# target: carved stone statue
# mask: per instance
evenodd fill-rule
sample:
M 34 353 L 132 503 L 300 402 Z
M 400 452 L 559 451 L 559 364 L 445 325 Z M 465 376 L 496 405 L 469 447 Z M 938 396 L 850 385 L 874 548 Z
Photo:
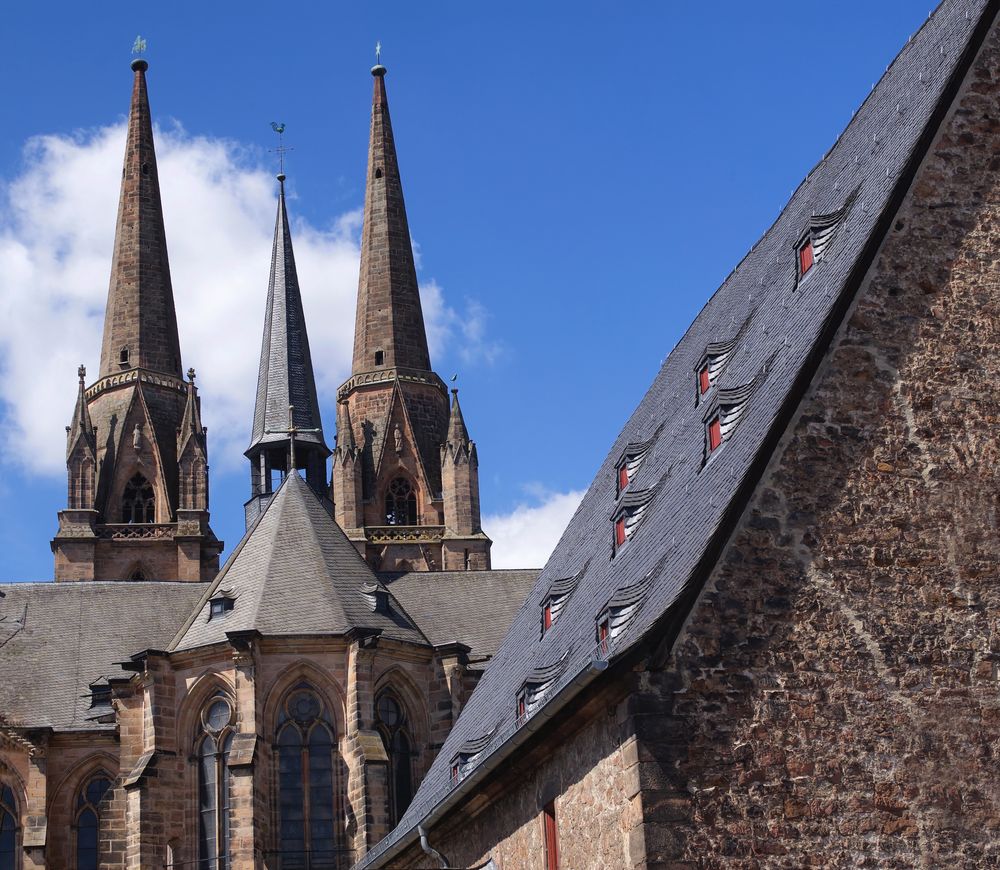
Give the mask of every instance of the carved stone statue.
M 402 451 L 403 443 L 403 438 L 401 429 L 398 423 L 394 427 L 393 437 L 394 437 L 395 452 L 399 455 Z
M 132 444 L 135 450 L 140 450 L 142 446 L 142 437 L 141 424 L 136 423 L 134 427 Z

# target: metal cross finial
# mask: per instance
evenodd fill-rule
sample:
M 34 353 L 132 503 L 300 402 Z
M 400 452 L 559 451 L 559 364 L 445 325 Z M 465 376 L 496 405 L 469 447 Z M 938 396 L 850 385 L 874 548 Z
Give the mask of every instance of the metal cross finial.
M 147 45 L 146 40 L 138 34 L 132 46 L 132 54 L 140 56 L 146 51 Z
M 285 153 L 294 149 L 294 148 L 283 145 L 283 134 L 287 125 L 283 122 L 277 122 L 271 121 L 272 130 L 278 135 L 279 141 L 278 147 L 274 149 L 270 149 L 271 153 L 276 153 L 279 157 L 279 174 L 284 175 L 283 161 Z
M 376 64 L 379 65 L 380 63 L 380 55 L 382 46 L 380 41 L 377 41 L 375 48 L 376 58 Z

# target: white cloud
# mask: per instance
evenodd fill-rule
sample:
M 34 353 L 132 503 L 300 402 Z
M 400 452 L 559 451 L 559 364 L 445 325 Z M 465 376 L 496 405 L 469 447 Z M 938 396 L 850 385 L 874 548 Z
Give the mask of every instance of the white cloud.
M 126 128 L 120 124 L 72 136 L 42 136 L 26 144 L 24 170 L 3 186 L 0 219 L 0 370 L 7 385 L 0 425 L 5 452 L 32 471 L 58 475 L 64 471 L 64 427 L 69 420 L 76 391 L 75 370 L 80 361 L 87 363 L 89 380 L 96 379 Z M 222 470 L 240 465 L 252 414 L 276 202 L 274 177 L 257 164 L 254 156 L 236 142 L 192 136 L 178 126 L 157 131 L 157 149 L 171 268 L 184 365 L 196 367 L 215 469 Z M 359 257 L 360 210 L 332 217 L 329 226 L 316 226 L 295 217 L 295 199 L 290 199 L 293 239 L 319 393 L 329 399 L 350 370 Z M 484 333 L 448 306 L 437 283 L 428 280 L 422 288 L 429 338 L 436 357 L 456 337 L 490 345 Z M 485 311 L 470 307 L 471 323 L 484 323 Z
M 492 562 L 493 568 L 543 567 L 584 496 L 583 490 L 560 493 L 549 492 L 537 487 L 528 487 L 533 493 L 536 504 L 520 504 L 508 513 L 485 516 L 482 521 L 484 530 L 493 538 Z

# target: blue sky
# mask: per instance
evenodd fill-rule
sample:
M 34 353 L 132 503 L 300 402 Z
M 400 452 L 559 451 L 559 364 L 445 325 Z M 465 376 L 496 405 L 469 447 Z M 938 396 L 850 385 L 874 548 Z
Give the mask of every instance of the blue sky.
M 796 3 L 308 3 L 14 4 L 0 33 L 0 80 L 5 81 L 5 134 L 0 141 L 0 361 L 5 387 L 0 426 L 2 580 L 51 578 L 50 540 L 66 494 L 60 440 L 72 408 L 77 362 L 96 368 L 122 152 L 121 129 L 130 91 L 129 51 L 137 32 L 148 39 L 150 97 L 159 132 L 160 169 L 185 365 L 197 366 L 210 433 L 213 526 L 231 549 L 241 533 L 248 472 L 239 455 L 248 431 L 273 225 L 273 120 L 286 122 L 293 231 L 330 442 L 333 389 L 347 374 L 371 92 L 373 45 L 380 39 L 411 230 L 418 249 L 436 369 L 446 378 L 457 372 L 465 416 L 480 450 L 483 507 L 506 563 L 540 563 L 627 416 L 698 309 L 776 216 L 794 188 L 829 147 L 929 8 L 911 2 L 840 0 L 835 7 Z

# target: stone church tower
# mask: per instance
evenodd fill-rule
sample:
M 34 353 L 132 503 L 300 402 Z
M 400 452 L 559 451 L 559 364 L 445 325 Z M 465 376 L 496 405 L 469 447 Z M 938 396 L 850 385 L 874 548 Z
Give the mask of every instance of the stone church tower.
M 373 567 L 385 571 L 426 570 L 465 570 L 490 568 L 490 541 L 481 530 L 477 450 L 466 429 L 456 392 L 450 403 L 447 387 L 431 366 L 385 86 L 386 68 L 378 64 L 372 69 L 374 87 L 352 375 L 338 390 L 337 441 L 333 462 L 332 489 L 338 523 Z
M 223 546 L 209 528 L 207 444 L 192 369 L 183 377 L 145 75 L 147 62 L 136 59 L 114 251 L 98 380 L 87 389 L 84 368 L 79 369 L 80 389 L 71 425 L 67 427 L 68 505 L 59 515 L 59 529 L 52 542 L 56 580 L 150 579 L 209 580 L 218 572 L 218 558 Z

